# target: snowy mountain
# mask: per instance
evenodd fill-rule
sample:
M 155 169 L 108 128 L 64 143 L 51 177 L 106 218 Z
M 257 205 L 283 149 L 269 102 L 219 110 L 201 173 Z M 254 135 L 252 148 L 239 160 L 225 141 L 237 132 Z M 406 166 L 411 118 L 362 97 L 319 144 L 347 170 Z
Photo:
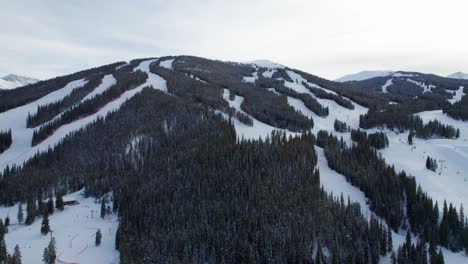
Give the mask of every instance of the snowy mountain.
M 40 80 L 32 78 L 31 78 L 13 74 L 9 74 L 0 79 L 0 89 L 12 89 L 23 86 L 36 83 Z
M 462 96 L 464 93 L 464 88 L 468 86 L 468 80 L 448 78 L 432 74 L 427 74 L 416 72 L 411 72 L 397 71 L 384 76 L 373 77 L 371 78 L 358 81 L 350 81 L 345 83 L 348 85 L 357 88 L 366 90 L 370 90 L 382 93 L 388 93 L 391 95 L 401 97 L 416 97 L 421 96 L 426 98 L 431 96 L 431 100 L 436 98 L 454 103 L 460 101 Z
M 381 77 L 390 75 L 394 72 L 392 71 L 363 71 L 353 74 L 346 75 L 342 77 L 335 80 L 335 81 L 340 82 L 359 81 L 360 81 L 377 77 Z
M 468 74 L 461 72 L 457 72 L 452 74 L 451 74 L 447 76 L 447 78 L 458 79 L 467 79 L 468 81 Z
M 388 72 L 369 79 L 339 83 L 269 61 L 233 63 L 188 56 L 170 56 L 119 62 L 44 81 L 18 89 L 0 91 L 0 219 L 11 218 L 9 230 L 4 236 L 9 254 L 17 244 L 23 256 L 23 264 L 37 263 L 49 241 L 49 232 L 41 233 L 46 218 L 56 240 L 57 263 L 184 263 L 309 262 L 321 256 L 331 264 L 336 257 L 346 263 L 358 259 L 373 259 L 375 263 L 391 263 L 390 256 L 406 243 L 406 233 L 414 248 L 409 253 L 416 259 L 424 253 L 418 237 L 433 241 L 447 263 L 467 263 L 466 249 L 468 229 L 461 221 L 461 205 L 468 205 L 468 180 L 464 172 L 468 170 L 468 104 L 462 81 L 414 72 Z M 60 209 L 53 206 L 62 195 L 66 205 Z M 98 229 L 102 235 L 102 244 L 95 243 Z M 24 219 L 18 219 L 19 205 L 24 209 Z M 444 201 L 450 209 L 443 210 Z

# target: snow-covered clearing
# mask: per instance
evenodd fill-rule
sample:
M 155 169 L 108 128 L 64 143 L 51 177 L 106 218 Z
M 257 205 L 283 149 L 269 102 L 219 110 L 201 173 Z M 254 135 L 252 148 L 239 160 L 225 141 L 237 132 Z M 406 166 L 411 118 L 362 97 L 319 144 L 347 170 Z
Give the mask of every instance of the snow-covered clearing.
M 366 202 L 366 198 L 363 192 L 358 188 L 350 184 L 346 179 L 346 177 L 329 168 L 328 163 L 324 154 L 324 150 L 316 145 L 315 149 L 317 154 L 317 167 L 320 172 L 320 182 L 326 192 L 331 193 L 336 197 L 343 195 L 345 202 L 349 196 L 350 202 L 355 202 L 360 205 L 363 216 L 369 221 L 372 215 L 382 222 L 385 222 L 377 216 L 370 210 L 369 206 Z M 443 247 L 442 249 L 446 263 L 468 263 L 467 257 L 462 253 L 455 253 Z M 392 238 L 394 251 L 405 242 L 406 230 L 399 230 L 399 232 L 392 231 Z M 384 264 L 391 264 L 390 253 L 388 255 L 380 259 L 379 263 Z M 417 243 L 417 238 L 413 234 L 412 239 L 413 244 Z
M 28 111 L 35 113 L 38 104 L 44 104 L 56 101 L 69 94 L 73 89 L 84 85 L 85 81 L 81 80 L 72 82 L 65 87 L 25 106 L 19 107 L 0 114 L 0 129 L 12 129 L 13 138 L 13 142 L 9 149 L 0 155 L 0 170 L 2 170 L 8 165 L 19 165 L 33 157 L 36 153 L 45 151 L 52 147 L 56 146 L 64 137 L 74 131 L 76 131 L 89 124 L 101 117 L 105 118 L 108 114 L 118 110 L 124 102 L 130 99 L 145 88 L 150 86 L 161 91 L 167 92 L 167 88 L 166 81 L 159 76 L 150 72 L 149 65 L 156 59 L 141 62 L 133 71 L 140 70 L 147 73 L 148 77 L 145 83 L 131 90 L 126 91 L 113 101 L 107 104 L 97 112 L 91 115 L 60 127 L 49 137 L 32 148 L 31 144 L 33 129 L 26 128 L 26 120 Z
M 462 97 L 465 96 L 464 89 L 463 85 L 462 87 L 461 85 L 458 90 L 454 91 L 450 91 L 453 95 L 454 96 L 450 99 L 447 100 L 452 104 L 456 103 L 457 102 L 461 101 Z M 446 91 L 448 91 L 447 89 Z
M 111 87 L 116 84 L 117 81 L 116 80 L 112 74 L 108 74 L 110 75 L 105 75 L 102 80 L 102 83 L 90 93 L 84 97 L 81 101 L 82 102 L 93 98 L 103 93 L 109 89 Z
M 388 93 L 387 88 L 391 86 L 392 84 L 393 86 L 393 79 L 388 79 L 390 80 L 387 80 L 385 84 L 382 86 L 382 92 L 384 93 Z
M 241 105 L 244 99 L 243 97 L 236 95 L 233 101 L 229 100 L 229 95 L 230 93 L 228 89 L 224 89 L 223 98 L 229 103 L 230 107 L 234 108 L 238 111 L 251 117 L 253 121 L 253 126 L 246 125 L 235 118 L 231 118 L 236 131 L 236 133 L 239 139 L 257 139 L 262 138 L 264 139 L 271 134 L 272 131 L 276 130 L 285 131 L 287 135 L 296 135 L 297 133 L 282 129 L 273 127 L 258 120 L 244 112 L 241 108 Z M 223 115 L 227 118 L 227 115 Z
M 252 76 L 245 76 L 243 77 L 243 81 L 246 82 L 255 83 L 255 82 L 258 78 L 258 72 L 256 71 L 252 73 Z
M 119 253 L 115 248 L 115 236 L 118 225 L 118 219 L 115 214 L 107 215 L 103 220 L 100 216 L 100 202 L 92 198 L 84 198 L 81 191 L 64 196 L 64 201 L 76 200 L 80 204 L 71 206 L 66 206 L 63 212 L 57 209 L 49 217 L 49 222 L 52 234 L 56 241 L 57 263 L 115 264 L 119 263 Z M 22 255 L 22 264 L 34 264 L 41 263 L 43 251 L 47 246 L 50 240 L 50 234 L 44 236 L 40 232 L 42 218 L 37 218 L 33 224 L 28 226 L 22 224 L 18 226 L 17 216 L 18 204 L 12 207 L 0 207 L 0 216 L 3 220 L 8 215 L 11 221 L 5 238 L 8 251 L 12 253 L 16 244 L 19 245 Z M 95 233 L 100 228 L 102 235 L 101 246 L 95 246 Z M 27 208 L 23 203 L 23 211 Z
M 428 92 L 432 92 L 432 88 L 435 88 L 436 86 L 430 84 L 426 85 L 426 84 L 421 82 L 415 81 L 411 79 L 407 79 L 408 82 L 415 84 L 421 87 L 422 89 L 423 87 L 423 92 L 422 92 L 423 94 Z
M 161 61 L 159 65 L 164 68 L 169 69 L 173 70 L 171 69 L 173 69 L 172 63 L 173 65 L 174 59 L 169 59 L 167 60 Z
M 276 71 L 275 69 L 269 69 L 265 71 L 262 74 L 263 77 L 266 78 L 272 78 L 272 77 Z
M 417 183 L 434 199 L 439 202 L 439 209 L 445 200 L 458 208 L 462 203 L 466 207 L 468 204 L 468 140 L 468 123 L 455 120 L 442 113 L 441 110 L 417 113 L 425 123 L 435 119 L 445 124 L 451 125 L 460 129 L 460 138 L 456 139 L 432 139 L 426 140 L 414 138 L 414 146 L 407 145 L 408 132 L 398 134 L 388 130 L 384 130 L 389 138 L 389 147 L 380 151 L 388 164 L 393 164 L 397 170 L 403 170 L 411 175 L 415 176 Z M 436 172 L 426 169 L 425 164 L 427 156 L 437 159 L 438 167 Z

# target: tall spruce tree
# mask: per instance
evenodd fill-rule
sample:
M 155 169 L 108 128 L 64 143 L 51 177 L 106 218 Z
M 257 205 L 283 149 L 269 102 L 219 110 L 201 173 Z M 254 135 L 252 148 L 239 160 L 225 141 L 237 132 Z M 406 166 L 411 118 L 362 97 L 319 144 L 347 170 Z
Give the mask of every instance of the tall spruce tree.
M 18 207 L 17 218 L 19 224 L 22 224 L 24 220 L 24 215 L 22 205 L 22 203 L 20 202 Z
M 44 212 L 46 213 L 44 213 L 42 222 L 41 227 L 41 234 L 46 235 L 50 232 L 49 219 L 47 211 Z
M 64 210 L 64 207 L 63 196 L 61 192 L 62 191 L 59 191 L 56 196 L 56 208 L 62 211 Z

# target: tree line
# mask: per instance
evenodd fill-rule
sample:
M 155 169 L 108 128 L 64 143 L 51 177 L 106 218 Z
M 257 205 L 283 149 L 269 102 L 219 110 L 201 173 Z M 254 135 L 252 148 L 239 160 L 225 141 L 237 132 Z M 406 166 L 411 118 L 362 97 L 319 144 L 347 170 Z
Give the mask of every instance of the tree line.
M 10 147 L 10 146 L 12 143 L 12 136 L 11 129 L 7 129 L 9 130 L 1 130 L 0 133 L 0 154 Z

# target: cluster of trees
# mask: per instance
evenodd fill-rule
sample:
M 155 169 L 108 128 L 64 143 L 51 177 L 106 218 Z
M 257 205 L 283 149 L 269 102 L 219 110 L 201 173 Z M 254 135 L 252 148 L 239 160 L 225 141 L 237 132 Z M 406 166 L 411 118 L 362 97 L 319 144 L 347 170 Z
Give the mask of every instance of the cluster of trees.
M 436 171 L 438 166 L 437 163 L 436 159 L 434 159 L 429 156 L 428 156 L 426 160 L 426 168 L 433 171 Z
M 168 92 L 179 97 L 187 99 L 195 103 L 200 103 L 210 108 L 219 110 L 229 115 L 229 117 L 233 117 L 237 119 L 241 122 L 249 126 L 253 126 L 253 120 L 247 115 L 229 106 L 229 104 L 222 98 L 223 90 L 222 86 L 210 83 L 203 82 L 192 78 L 183 72 L 177 72 L 158 66 L 158 64 L 152 64 L 150 67 L 151 72 L 159 75 L 167 81 Z M 230 97 L 232 101 L 236 97 L 234 92 L 230 90 Z
M 414 135 L 420 138 L 426 139 L 430 138 L 439 137 L 452 139 L 460 137 L 460 131 L 452 126 L 443 124 L 437 120 L 433 120 L 425 124 L 419 116 L 415 116 L 398 110 L 398 108 L 388 108 L 390 109 L 379 111 L 370 111 L 364 115 L 360 116 L 360 128 L 368 129 L 379 126 L 385 126 L 390 129 L 396 129 L 402 132 L 407 129 L 414 131 Z
M 44 81 L 10 90 L 0 90 L 0 113 L 16 107 L 18 107 L 34 101 L 50 93 L 62 88 L 69 83 L 73 81 L 86 78 L 94 74 L 108 74 L 114 71 L 116 67 L 124 64 L 124 62 L 118 62 L 116 63 L 110 64 L 82 71 L 69 75 L 58 77 Z
M 384 219 L 395 230 L 406 226 L 406 220 L 410 224 L 413 231 L 423 237 L 426 241 L 446 245 L 450 240 L 453 244 L 449 247 L 453 250 L 468 249 L 467 245 L 468 237 L 464 235 L 468 230 L 463 210 L 458 214 L 455 209 L 447 210 L 445 220 L 439 226 L 439 211 L 438 204 L 433 202 L 431 198 L 417 185 L 415 179 L 404 172 L 397 173 L 393 167 L 387 165 L 374 148 L 367 144 L 359 143 L 349 147 L 341 140 L 325 131 L 319 131 L 317 135 L 317 144 L 323 148 L 330 168 L 344 175 L 350 183 L 360 188 L 369 199 L 371 209 Z M 445 222 L 449 223 L 450 228 L 445 227 Z
M 10 147 L 10 146 L 12 143 L 12 136 L 11 129 L 10 129 L 6 131 L 0 131 L 0 154 Z
M 468 120 L 468 98 L 465 94 L 459 102 L 457 102 L 453 104 L 446 104 L 444 108 L 443 107 L 443 112 L 455 119 L 464 121 Z M 468 86 L 464 86 L 467 87 L 468 87 Z M 464 93 L 466 94 L 467 92 Z
M 285 86 L 283 81 L 275 79 L 265 79 L 263 78 L 256 81 L 256 85 L 267 89 L 274 88 L 277 93 L 298 99 L 302 101 L 306 107 L 319 116 L 324 117 L 328 116 L 329 112 L 328 107 L 323 106 L 313 97 L 310 94 L 297 92 L 292 89 Z
M 61 126 L 72 122 L 78 119 L 89 115 L 97 111 L 106 104 L 114 100 L 126 91 L 134 88 L 139 85 L 143 84 L 147 78 L 147 74 L 140 71 L 129 73 L 117 72 L 113 75 L 117 79 L 117 83 L 101 94 L 89 100 L 87 100 L 78 105 L 77 105 L 66 111 L 63 114 L 49 122 L 43 125 L 38 129 L 34 131 L 32 139 L 32 146 L 36 145 L 44 140 L 54 133 L 54 131 Z
M 351 101 L 337 94 L 332 92 L 328 92 L 321 88 L 315 87 L 312 86 L 307 83 L 303 82 L 303 85 L 311 92 L 316 96 L 319 98 L 324 99 L 332 100 L 336 102 L 337 104 L 346 108 L 352 110 L 355 108 Z
M 227 104 L 222 98 L 223 89 L 229 89 L 231 92 L 244 98 L 241 108 L 247 114 L 258 120 L 274 127 L 286 129 L 295 132 L 301 132 L 309 130 L 313 128 L 313 120 L 305 116 L 299 111 L 297 111 L 287 103 L 287 96 L 278 96 L 256 84 L 248 83 L 242 81 L 242 76 L 249 76 L 252 72 L 252 68 L 243 64 L 228 63 L 208 60 L 194 57 L 182 56 L 175 60 L 173 64 L 174 70 L 169 70 L 161 67 L 153 63 L 150 67 L 151 72 L 159 75 L 167 80 L 169 93 L 182 97 L 190 97 L 192 101 L 202 103 L 209 107 L 226 112 Z M 190 77 L 191 75 L 205 81 L 203 82 Z
M 0 263 L 3 264 L 22 264 L 21 260 L 22 256 L 18 245 L 15 246 L 13 254 L 8 254 L 7 249 L 5 241 L 5 236 L 8 232 L 9 220 L 9 218 L 7 217 L 4 224 L 2 220 L 0 218 Z
M 27 127 L 32 128 L 36 127 L 50 120 L 62 112 L 70 108 L 77 103 L 98 86 L 102 83 L 103 74 L 98 74 L 87 77 L 87 83 L 82 87 L 75 89 L 68 95 L 61 100 L 44 105 L 38 105 L 36 113 L 32 115 L 28 113 L 27 122 Z
M 367 135 L 367 132 L 363 130 L 357 129 L 352 129 L 351 132 L 351 139 L 356 142 L 360 144 L 369 145 L 376 148 L 377 149 L 382 149 L 388 146 L 389 142 L 387 137 L 385 133 L 381 132 L 377 132 Z
M 22 169 L 10 168 L 4 172 L 0 187 L 0 202 L 6 205 L 18 200 L 30 200 L 30 193 L 38 198 L 40 191 L 47 197 L 59 190 L 67 192 L 85 188 L 87 194 L 99 197 L 112 190 L 114 194 L 114 210 L 118 210 L 121 219 L 116 244 L 121 253 L 121 263 L 164 263 L 172 261 L 237 263 L 252 261 L 263 262 L 267 261 L 286 262 L 323 260 L 340 263 L 364 263 L 371 256 L 376 259 L 383 254 L 388 231 L 382 224 L 370 223 L 363 219 L 359 205 L 327 194 L 321 189 L 319 173 L 315 168 L 317 159 L 314 149 L 315 140 L 313 135 L 308 133 L 290 140 L 283 134 L 275 134 L 266 140 L 237 142 L 234 128 L 220 116 L 192 102 L 151 89 L 144 89 L 143 92 L 124 104 L 120 111 L 113 113 L 66 138 L 54 149 L 36 156 L 25 164 Z M 136 135 L 145 135 L 130 152 L 126 152 L 127 146 Z M 329 255 L 316 248 L 330 251 Z
M 341 133 L 349 132 L 350 131 L 350 127 L 346 124 L 348 123 L 335 119 L 334 124 L 334 130 Z
M 397 248 L 397 253 L 393 252 L 392 251 L 391 260 L 393 264 L 410 264 L 414 263 L 431 264 L 443 264 L 445 263 L 442 251 L 439 248 L 439 252 L 437 252 L 435 243 L 430 243 L 429 250 L 428 250 L 426 242 L 420 238 L 414 246 L 411 241 L 411 234 L 408 229 L 405 242 Z

